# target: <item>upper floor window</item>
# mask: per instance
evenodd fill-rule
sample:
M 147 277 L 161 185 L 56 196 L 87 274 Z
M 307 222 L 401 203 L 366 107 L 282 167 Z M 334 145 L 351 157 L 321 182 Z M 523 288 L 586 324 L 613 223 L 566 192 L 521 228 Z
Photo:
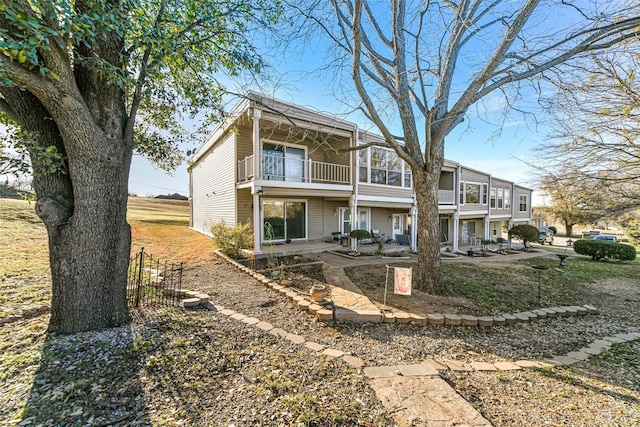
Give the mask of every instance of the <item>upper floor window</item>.
M 504 189 L 504 208 L 507 209 L 511 208 L 510 195 L 510 190 L 508 189 Z
M 498 209 L 502 209 L 504 206 L 504 190 L 502 189 L 497 189 L 497 207 Z
M 411 169 L 400 159 L 395 151 L 378 147 L 370 147 L 370 148 L 359 150 L 358 155 L 358 178 L 359 182 L 411 188 Z
M 519 211 L 522 212 L 527 212 L 528 210 L 528 199 L 527 195 L 523 194 L 522 194 L 520 195 L 519 196 Z
M 480 204 L 481 196 L 481 184 L 471 183 L 465 182 L 461 182 L 460 187 L 460 204 Z
M 483 205 L 487 205 L 488 197 L 488 184 L 482 184 L 482 203 Z
M 496 188 L 491 188 L 490 197 L 490 208 L 496 209 Z

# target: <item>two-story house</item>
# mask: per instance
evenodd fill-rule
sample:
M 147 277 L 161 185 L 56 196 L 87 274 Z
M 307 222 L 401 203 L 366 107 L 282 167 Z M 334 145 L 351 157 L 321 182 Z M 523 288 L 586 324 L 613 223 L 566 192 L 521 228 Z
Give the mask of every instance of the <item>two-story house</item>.
M 414 191 L 410 168 L 391 149 L 374 145 L 384 142 L 381 136 L 359 129 L 358 125 L 336 117 L 250 92 L 231 112 L 226 120 L 216 128 L 191 158 L 188 170 L 190 175 L 191 227 L 206 234 L 214 223 L 223 220 L 230 225 L 251 221 L 254 225 L 254 249 L 257 254 L 266 242 L 321 241 L 357 229 L 374 230 L 402 244 L 407 244 L 416 249 L 416 231 L 411 225 L 417 224 Z M 501 237 L 514 222 L 531 222 L 531 190 L 447 160 L 441 174 L 439 198 L 441 244 L 453 247 L 470 244 L 476 239 Z

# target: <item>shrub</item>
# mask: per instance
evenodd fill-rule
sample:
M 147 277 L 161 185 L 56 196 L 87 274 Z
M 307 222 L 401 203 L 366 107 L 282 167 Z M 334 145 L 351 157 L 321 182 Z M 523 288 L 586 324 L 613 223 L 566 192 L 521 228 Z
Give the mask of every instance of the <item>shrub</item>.
M 237 259 L 243 257 L 241 250 L 253 247 L 253 227 L 251 222 L 234 226 L 227 226 L 224 220 L 222 220 L 211 227 L 212 240 L 215 246 L 228 256 Z
M 636 251 L 633 246 L 609 241 L 591 240 L 586 240 L 579 240 L 574 243 L 574 251 L 579 254 L 589 256 L 596 261 L 603 259 L 613 259 L 623 261 L 630 261 L 636 259 Z
M 557 235 L 558 234 L 558 230 L 557 227 L 553 226 L 549 226 L 548 229 L 548 230 L 552 231 L 554 235 Z
M 513 227 L 509 230 L 508 234 L 510 238 L 514 238 L 522 241 L 525 247 L 528 247 L 528 243 L 536 241 L 539 239 L 539 230 L 535 226 L 526 224 L 521 224 Z
M 356 229 L 358 230 L 352 230 L 350 233 L 350 237 L 356 239 L 356 251 L 358 246 L 359 241 L 363 239 L 367 239 L 371 238 L 371 234 L 369 231 L 361 229 Z

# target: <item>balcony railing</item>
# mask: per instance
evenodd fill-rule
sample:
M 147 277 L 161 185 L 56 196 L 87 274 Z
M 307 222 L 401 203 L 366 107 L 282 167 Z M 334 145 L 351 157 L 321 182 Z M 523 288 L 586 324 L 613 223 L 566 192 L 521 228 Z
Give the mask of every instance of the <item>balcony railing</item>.
M 350 166 L 314 161 L 310 159 L 305 160 L 281 156 L 263 155 L 261 165 L 261 172 L 257 178 L 262 180 L 307 183 L 319 183 L 342 184 L 350 185 L 351 181 L 351 170 Z M 254 171 L 254 156 L 249 156 L 238 162 L 238 182 L 245 182 L 250 181 L 256 178 Z
M 455 203 L 455 194 L 453 190 L 438 190 L 438 203 L 441 205 L 454 205 Z

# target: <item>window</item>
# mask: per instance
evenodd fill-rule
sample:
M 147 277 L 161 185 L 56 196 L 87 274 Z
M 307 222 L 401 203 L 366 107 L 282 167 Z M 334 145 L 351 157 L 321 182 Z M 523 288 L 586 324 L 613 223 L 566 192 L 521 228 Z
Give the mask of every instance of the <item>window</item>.
M 508 189 L 504 189 L 504 208 L 507 209 L 511 208 L 510 197 L 510 190 Z
M 490 208 L 496 209 L 496 190 L 495 188 L 491 188 L 490 197 Z
M 358 178 L 359 182 L 410 188 L 412 187 L 412 178 L 410 169 L 395 151 L 377 147 L 372 147 L 364 149 L 358 151 Z
M 503 207 L 503 194 L 504 190 L 502 189 L 497 189 L 497 207 L 498 209 L 502 209 Z
M 480 184 L 476 184 L 466 183 L 465 186 L 465 203 L 470 204 L 480 204 L 480 188 L 481 188 Z
M 464 196 L 464 182 L 461 182 L 460 184 L 459 197 L 459 203 L 460 205 L 464 205 L 465 201 Z
M 388 159 L 387 157 L 388 151 L 378 148 L 371 148 L 371 183 L 380 184 L 387 184 L 387 167 Z
M 300 182 L 306 181 L 305 174 L 305 166 L 306 152 L 305 148 L 291 146 L 287 145 L 263 142 L 263 158 L 262 162 L 263 172 L 263 179 L 270 180 Z
M 368 149 L 363 149 L 358 151 L 358 155 L 359 177 L 359 182 L 368 182 L 368 178 L 369 172 L 368 173 L 369 158 L 368 153 L 369 155 Z
M 488 195 L 488 184 L 482 184 L 482 203 L 483 205 L 487 205 Z
M 528 210 L 528 199 L 527 195 L 521 194 L 519 197 L 519 211 L 522 212 L 527 212 Z
M 341 232 L 345 234 L 349 234 L 352 230 L 359 229 L 366 230 L 370 230 L 369 224 L 370 212 L 368 208 L 362 208 L 358 209 L 358 213 L 354 219 L 355 223 L 351 227 L 351 212 L 350 208 L 340 208 L 341 228 Z

